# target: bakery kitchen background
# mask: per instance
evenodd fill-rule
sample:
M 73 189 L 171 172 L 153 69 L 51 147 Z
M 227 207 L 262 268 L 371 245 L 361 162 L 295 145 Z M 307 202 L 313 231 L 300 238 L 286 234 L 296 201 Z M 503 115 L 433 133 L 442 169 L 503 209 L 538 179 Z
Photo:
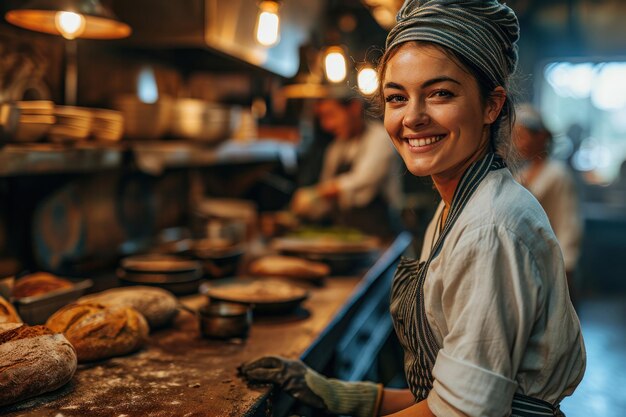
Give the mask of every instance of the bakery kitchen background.
M 347 69 L 345 84 L 359 89 L 358 71 L 373 65 L 402 0 L 132 0 L 0 1 L 1 16 L 32 4 L 71 5 L 114 14 L 115 26 L 103 39 L 69 38 L 9 23 L 8 17 L 0 21 L 0 296 L 0 318 L 0 333 L 19 315 L 27 324 L 46 324 L 70 336 L 81 331 L 67 324 L 80 315 L 99 316 L 129 333 L 109 359 L 92 362 L 93 346 L 67 347 L 67 342 L 42 331 L 11 330 L 0 335 L 0 359 L 9 341 L 37 338 L 42 347 L 65 358 L 52 383 L 32 387 L 40 396 L 21 402 L 33 393 L 0 390 L 0 415 L 112 415 L 171 415 L 228 410 L 229 415 L 291 415 L 293 404 L 247 387 L 235 374 L 237 363 L 281 345 L 285 355 L 300 356 L 338 376 L 349 378 L 374 377 L 391 381 L 402 373 L 387 316 L 385 285 L 400 253 L 421 248 L 420 238 L 437 203 L 431 185 L 403 179 L 403 221 L 410 234 L 385 243 L 372 259 L 370 241 L 361 240 L 360 256 L 326 255 L 326 265 L 281 261 L 255 265 L 260 276 L 276 265 L 286 265 L 309 277 L 304 294 L 285 287 L 289 309 L 269 318 L 246 310 L 226 312 L 238 320 L 237 342 L 200 336 L 216 331 L 212 321 L 222 313 L 210 311 L 200 315 L 202 282 L 253 272 L 247 262 L 255 250 L 294 227 L 294 217 L 284 212 L 296 186 L 312 184 L 319 173 L 324 147 L 330 140 L 321 134 L 305 97 L 330 84 L 322 60 L 331 51 L 342 51 Z M 599 301 L 580 311 L 584 329 L 588 317 L 623 316 L 623 304 L 603 304 L 626 291 L 626 218 L 624 62 L 626 2 L 619 0 L 509 0 L 520 19 L 524 35 L 520 44 L 521 100 L 536 103 L 556 130 L 554 153 L 573 168 L 579 183 L 585 224 L 579 280 L 582 291 Z M 591 397 L 623 385 L 623 347 L 597 355 L 607 359 L 604 367 L 595 364 L 588 369 L 600 385 L 581 389 Z M 151 271 L 131 257 L 147 253 L 185 257 L 169 271 Z M 109 287 L 153 278 L 175 280 L 168 293 L 155 286 L 141 293 L 117 293 Z M 277 10 L 280 18 L 280 37 L 271 41 L 257 37 L 259 14 Z M 112 300 L 134 305 L 142 314 L 101 307 L 65 307 L 88 293 L 105 297 L 82 301 L 106 304 Z M 61 306 L 27 301 L 33 287 L 59 290 Z M 611 415 L 611 404 L 624 405 L 623 396 L 608 396 L 579 415 Z M 15 282 L 41 272 L 50 274 L 22 284 L 23 302 L 16 301 Z M 625 346 L 622 325 L 606 336 Z M 211 400 L 199 394 L 209 388 L 216 390 Z M 283 241 L 285 252 L 304 254 Z M 154 402 L 152 409 L 143 406 L 136 397 Z M 615 373 L 617 381 L 604 378 Z

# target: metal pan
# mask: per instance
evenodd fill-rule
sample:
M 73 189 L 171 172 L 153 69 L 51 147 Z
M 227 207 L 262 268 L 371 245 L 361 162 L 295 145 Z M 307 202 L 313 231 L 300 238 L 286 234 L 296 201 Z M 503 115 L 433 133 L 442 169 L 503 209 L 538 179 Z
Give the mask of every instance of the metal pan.
M 199 262 L 192 260 L 172 255 L 149 254 L 143 255 L 131 256 L 123 259 L 120 263 L 120 267 L 127 272 L 153 274 L 151 273 L 162 274 L 193 273 L 201 271 L 202 267 Z
M 87 279 L 76 283 L 70 287 L 52 291 L 44 294 L 16 299 L 11 300 L 15 306 L 21 318 L 27 323 L 31 325 L 42 324 L 55 312 L 62 307 L 73 302 L 83 295 L 86 290 L 93 286 L 93 280 Z
M 123 258 L 117 271 L 117 276 L 123 283 L 133 285 L 149 285 L 159 287 L 168 290 L 177 295 L 191 294 L 197 292 L 202 276 L 202 265 L 197 261 L 170 255 L 142 255 Z
M 201 278 L 202 274 L 201 270 L 192 273 L 174 274 L 146 274 L 129 272 L 119 267 L 117 271 L 117 275 L 121 283 L 128 285 L 147 285 L 162 288 L 171 292 L 177 295 L 183 295 L 196 293 L 202 280 Z

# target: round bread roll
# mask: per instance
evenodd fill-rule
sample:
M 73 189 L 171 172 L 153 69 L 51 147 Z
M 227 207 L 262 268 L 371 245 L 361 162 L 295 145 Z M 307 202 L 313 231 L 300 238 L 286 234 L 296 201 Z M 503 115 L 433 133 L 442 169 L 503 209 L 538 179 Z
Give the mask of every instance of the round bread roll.
M 72 379 L 77 367 L 77 359 L 75 350 L 65 337 L 61 334 L 54 334 L 44 326 L 32 326 L 20 325 L 9 330 L 0 330 L 0 406 L 7 405 L 58 389 Z M 4 324 L 5 329 L 8 324 Z
M 137 350 L 145 344 L 149 329 L 145 318 L 133 308 L 125 306 L 115 306 L 109 307 L 91 303 L 75 304 L 65 306 L 55 313 L 48 319 L 46 326 L 56 332 L 62 332 L 75 348 L 79 362 L 93 361 L 123 355 Z
M 13 297 L 20 298 L 44 294 L 59 289 L 72 287 L 72 282 L 66 279 L 44 272 L 40 272 L 24 276 L 16 280 L 12 293 Z
M 128 306 L 132 307 L 141 313 L 147 320 L 151 330 L 170 324 L 178 312 L 178 302 L 176 297 L 170 292 L 160 288 L 145 286 L 132 286 L 134 287 L 115 288 L 91 295 L 86 296 L 79 299 L 79 303 L 95 303 L 107 306 Z
M 323 263 L 311 261 L 295 257 L 276 255 L 271 255 L 257 259 L 250 264 L 248 269 L 250 274 L 264 276 L 280 276 L 294 278 L 322 278 L 329 275 L 330 271 L 329 266 Z
M 23 323 L 12 304 L 7 301 L 2 297 L 0 295 L 0 323 Z

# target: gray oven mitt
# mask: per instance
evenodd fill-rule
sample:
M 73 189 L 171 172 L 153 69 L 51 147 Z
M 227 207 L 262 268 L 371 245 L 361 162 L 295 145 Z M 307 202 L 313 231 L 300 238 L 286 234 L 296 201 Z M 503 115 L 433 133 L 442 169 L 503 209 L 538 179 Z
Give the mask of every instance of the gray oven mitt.
M 289 360 L 281 357 L 267 356 L 244 364 L 239 369 L 242 375 L 251 382 L 269 382 L 277 384 L 286 392 L 303 403 L 312 407 L 322 409 L 332 414 L 362 417 L 371 417 L 377 415 L 382 392 L 382 385 L 369 382 L 348 382 L 327 378 L 317 373 L 298 360 Z

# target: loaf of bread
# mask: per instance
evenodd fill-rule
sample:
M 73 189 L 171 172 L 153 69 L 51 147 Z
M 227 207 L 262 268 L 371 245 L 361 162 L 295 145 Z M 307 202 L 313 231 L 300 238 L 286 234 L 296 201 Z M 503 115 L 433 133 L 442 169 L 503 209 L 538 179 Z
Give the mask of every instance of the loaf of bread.
M 323 263 L 305 260 L 300 258 L 287 256 L 272 255 L 263 257 L 251 262 L 248 269 L 249 273 L 253 275 L 268 276 L 280 276 L 294 278 L 321 278 L 327 276 L 330 272 L 329 266 Z
M 107 307 L 99 304 L 89 303 L 74 303 L 66 306 L 55 313 L 48 319 L 46 326 L 55 332 L 62 332 L 75 348 L 79 362 L 93 361 L 127 354 L 137 350 L 145 344 L 149 329 L 145 318 L 133 308 L 125 306 L 117 306 Z
M 12 293 L 13 297 L 20 298 L 44 294 L 59 289 L 72 287 L 72 282 L 66 279 L 44 272 L 39 272 L 33 274 L 27 275 L 17 279 L 13 288 Z
M 178 302 L 175 296 L 170 292 L 160 288 L 145 286 L 135 286 L 131 287 L 116 288 L 83 297 L 79 299 L 79 303 L 95 303 L 107 306 L 128 306 L 132 307 L 138 311 L 146 318 L 151 330 L 168 325 L 176 315 L 178 311 Z
M 10 404 L 48 392 L 56 390 L 70 381 L 76 370 L 77 364 L 76 352 L 72 346 L 62 334 L 54 334 L 44 326 L 34 326 L 30 327 L 25 325 L 4 324 L 0 330 L 0 406 Z
M 21 323 L 22 321 L 11 303 L 10 303 L 0 296 L 0 323 Z

